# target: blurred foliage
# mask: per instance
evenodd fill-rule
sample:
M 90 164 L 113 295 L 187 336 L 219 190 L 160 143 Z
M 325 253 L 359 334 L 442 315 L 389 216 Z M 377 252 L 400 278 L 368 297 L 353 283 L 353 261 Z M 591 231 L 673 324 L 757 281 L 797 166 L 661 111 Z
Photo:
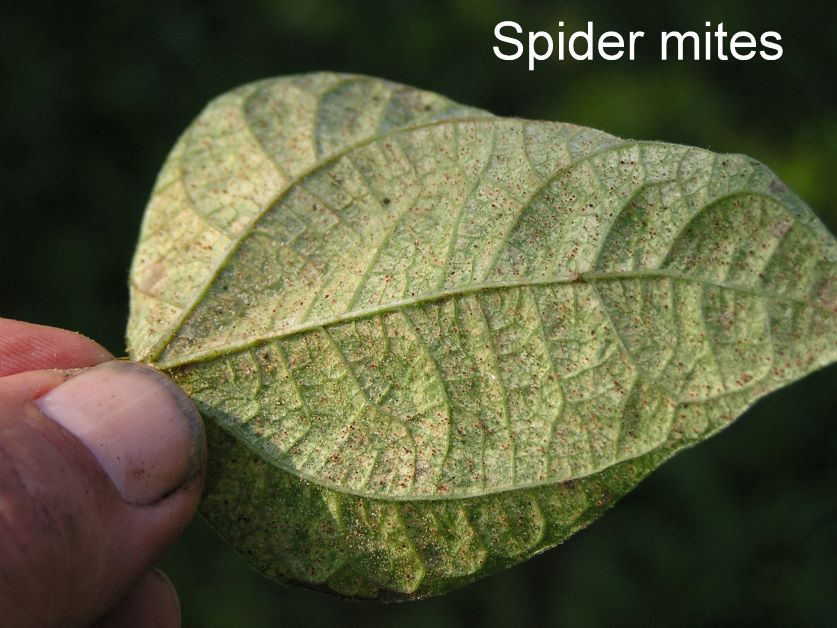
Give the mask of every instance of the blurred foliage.
M 126 276 L 144 204 L 167 150 L 207 100 L 239 84 L 268 76 L 325 69 L 366 73 L 420 86 L 499 114 L 572 121 L 626 137 L 680 142 L 750 155 L 766 163 L 820 215 L 833 232 L 837 226 L 837 190 L 832 181 L 837 146 L 836 5 L 809 7 L 783 1 L 672 3 L 652 2 L 461 0 L 446 2 L 335 0 L 262 1 L 249 3 L 29 3 L 0 9 L 0 254 L 5 277 L 0 289 L 0 315 L 81 330 L 121 355 L 127 308 Z M 392 606 L 347 602 L 312 592 L 276 587 L 255 574 L 198 519 L 161 562 L 179 588 L 187 627 L 365 625 L 371 626 L 617 626 L 826 626 L 837 619 L 837 439 L 833 437 L 835 368 L 831 367 L 763 401 L 719 437 L 668 462 L 604 518 L 567 543 L 521 566 L 439 599 Z M 512 18 L 529 30 L 554 31 L 562 18 L 573 31 L 593 19 L 597 30 L 643 30 L 648 34 L 635 62 L 544 62 L 528 73 L 524 61 L 500 62 L 492 53 L 494 24 Z M 785 52 L 779 62 L 659 62 L 655 41 L 660 30 L 702 29 L 706 20 L 725 23 L 727 30 L 780 31 Z

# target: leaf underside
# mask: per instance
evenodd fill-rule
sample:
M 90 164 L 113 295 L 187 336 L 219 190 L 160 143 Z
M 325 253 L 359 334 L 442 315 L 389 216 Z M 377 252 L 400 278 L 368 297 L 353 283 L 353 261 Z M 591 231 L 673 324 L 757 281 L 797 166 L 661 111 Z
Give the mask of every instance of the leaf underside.
M 554 546 L 587 524 L 671 455 L 725 427 L 759 397 L 837 359 L 837 244 L 813 213 L 767 169 L 749 158 L 671 144 L 629 141 L 570 124 L 501 118 L 413 88 L 361 76 L 312 74 L 248 84 L 212 101 L 176 144 L 156 182 L 131 272 L 130 355 L 167 371 L 195 401 L 207 419 L 211 466 L 201 510 L 213 526 L 258 569 L 272 578 L 364 598 L 404 599 L 442 592 Z

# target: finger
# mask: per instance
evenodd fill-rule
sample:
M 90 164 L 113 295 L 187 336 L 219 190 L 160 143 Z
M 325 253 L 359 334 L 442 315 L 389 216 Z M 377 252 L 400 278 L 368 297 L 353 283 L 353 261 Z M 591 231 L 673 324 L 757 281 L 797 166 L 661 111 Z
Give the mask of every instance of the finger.
M 112 355 L 100 345 L 80 334 L 56 328 L 0 318 L 0 377 L 30 370 L 59 368 L 64 369 L 90 366 L 113 359 Z
M 146 574 L 106 615 L 94 623 L 91 628 L 176 628 L 180 626 L 180 607 L 176 592 L 171 582 L 165 574 L 155 569 Z
M 0 616 L 11 625 L 86 625 L 109 610 L 146 573 L 165 547 L 182 532 L 194 513 L 200 497 L 205 461 L 205 439 L 200 418 L 190 401 L 163 373 L 129 362 L 107 362 L 68 379 L 58 372 L 34 371 L 0 378 L 0 572 Z

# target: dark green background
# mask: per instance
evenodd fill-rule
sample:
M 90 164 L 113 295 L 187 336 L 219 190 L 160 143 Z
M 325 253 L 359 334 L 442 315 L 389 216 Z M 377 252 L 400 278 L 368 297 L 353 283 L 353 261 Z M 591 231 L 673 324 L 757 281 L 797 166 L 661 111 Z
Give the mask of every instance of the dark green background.
M 837 15 L 832 3 L 817 10 L 798 2 L 644 4 L 589 2 L 522 2 L 463 0 L 448 3 L 300 0 L 193 7 L 172 2 L 155 7 L 146 3 L 30 3 L 26 9 L 0 8 L 0 263 L 0 315 L 81 330 L 121 355 L 127 308 L 126 276 L 144 205 L 158 169 L 177 136 L 210 98 L 239 84 L 268 76 L 322 69 L 362 72 L 420 86 L 496 113 L 576 122 L 637 139 L 659 139 L 748 154 L 768 164 L 817 211 L 833 232 L 837 226 L 835 75 Z M 391 606 L 346 602 L 313 592 L 275 587 L 250 570 L 199 520 L 162 560 L 180 591 L 186 626 L 293 626 L 365 623 L 369 626 L 656 626 L 821 626 L 837 624 L 837 440 L 835 434 L 834 366 L 762 401 L 724 434 L 666 464 L 604 518 L 562 546 L 524 565 L 438 599 Z M 500 62 L 492 53 L 494 24 L 512 18 L 530 30 L 554 30 L 560 18 L 576 29 L 592 18 L 598 30 L 645 30 L 637 62 L 587 63 L 543 62 L 530 74 L 524 62 Z M 659 30 L 701 29 L 705 20 L 724 21 L 728 30 L 779 30 L 786 53 L 779 62 L 678 63 L 657 61 Z

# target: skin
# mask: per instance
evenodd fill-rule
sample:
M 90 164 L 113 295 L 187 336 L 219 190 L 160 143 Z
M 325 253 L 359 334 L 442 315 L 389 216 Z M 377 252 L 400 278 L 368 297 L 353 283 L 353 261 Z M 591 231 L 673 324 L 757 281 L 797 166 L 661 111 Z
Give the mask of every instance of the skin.
M 71 377 L 74 371 L 114 359 L 107 351 L 93 341 L 72 332 L 0 318 L 0 616 L 5 627 L 80 626 L 180 626 L 180 608 L 171 581 L 151 567 L 163 551 L 180 534 L 192 518 L 200 498 L 204 472 L 203 467 L 171 494 L 152 504 L 138 506 L 126 503 L 88 449 L 74 436 L 40 412 L 34 401 Z

